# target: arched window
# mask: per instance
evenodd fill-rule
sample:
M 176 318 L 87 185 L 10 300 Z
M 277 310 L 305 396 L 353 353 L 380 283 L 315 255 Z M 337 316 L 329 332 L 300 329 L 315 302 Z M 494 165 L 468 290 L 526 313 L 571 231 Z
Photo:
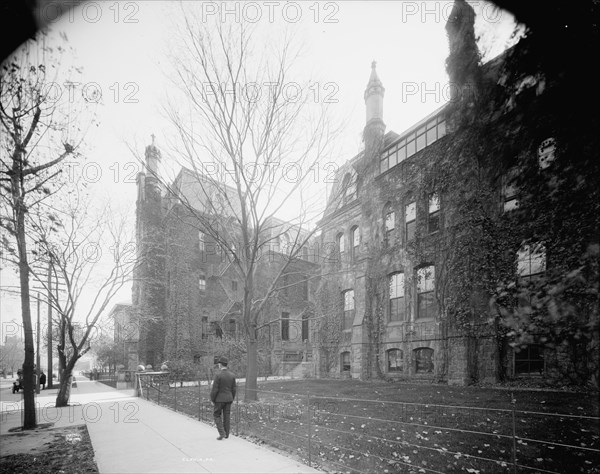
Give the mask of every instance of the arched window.
M 431 318 L 435 317 L 435 297 L 434 293 L 435 281 L 435 267 L 431 265 L 417 269 L 417 318 Z
M 351 367 L 350 352 L 346 351 L 340 354 L 340 368 L 341 372 L 349 372 L 351 369 Z
M 393 239 L 395 228 L 395 212 L 390 203 L 388 202 L 384 208 L 384 238 L 387 243 L 393 243 Z
M 405 321 L 405 288 L 404 273 L 398 272 L 389 276 L 389 321 Z
M 417 373 L 433 373 L 434 367 L 433 357 L 434 353 L 433 349 L 425 347 L 414 349 L 415 371 Z
M 400 349 L 395 348 L 387 350 L 387 372 L 401 372 L 404 370 L 404 366 L 403 353 Z
M 546 268 L 546 250 L 544 245 L 539 242 L 534 242 L 536 243 L 526 244 L 521 246 L 517 253 L 517 273 L 520 278 L 525 279 L 531 279 L 545 272 Z
M 354 226 L 351 230 L 352 252 L 352 253 L 351 257 L 353 262 L 357 260 L 359 250 L 360 242 L 360 231 L 358 226 Z
M 343 254 L 344 254 L 345 248 L 344 234 L 342 233 L 338 233 L 336 237 L 336 242 L 338 250 L 340 254 L 340 259 Z
M 348 329 L 352 328 L 353 323 L 354 319 L 355 306 L 354 295 L 354 290 L 350 289 L 343 292 L 342 291 L 343 308 L 343 318 L 342 329 Z

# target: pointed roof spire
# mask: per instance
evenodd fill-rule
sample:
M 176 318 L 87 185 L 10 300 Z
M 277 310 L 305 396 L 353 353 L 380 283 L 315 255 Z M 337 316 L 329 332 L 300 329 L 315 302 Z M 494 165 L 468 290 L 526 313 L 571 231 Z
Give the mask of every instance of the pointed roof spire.
M 372 68 L 368 83 L 364 95 L 365 99 L 370 95 L 374 93 L 379 93 L 383 94 L 385 90 L 381 81 L 378 76 L 376 69 L 377 62 L 374 59 L 371 64 L 371 68 Z

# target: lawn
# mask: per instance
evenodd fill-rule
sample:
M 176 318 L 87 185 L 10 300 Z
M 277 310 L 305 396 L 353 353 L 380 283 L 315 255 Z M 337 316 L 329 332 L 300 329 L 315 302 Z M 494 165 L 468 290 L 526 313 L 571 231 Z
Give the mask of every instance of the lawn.
M 274 446 L 308 462 L 310 433 L 310 460 L 312 465 L 331 472 L 513 472 L 513 452 L 516 456 L 517 472 L 565 472 L 600 473 L 600 432 L 598 419 L 599 409 L 597 393 L 583 393 L 548 391 L 514 391 L 514 440 L 511 391 L 487 388 L 459 387 L 347 380 L 298 380 L 260 383 L 259 402 L 237 402 L 233 410 L 232 430 L 242 436 Z M 208 422 L 213 420 L 207 387 L 186 387 L 174 389 L 163 385 L 160 402 Z M 151 399 L 158 401 L 158 391 L 150 390 Z M 311 409 L 310 421 L 305 408 L 309 401 Z

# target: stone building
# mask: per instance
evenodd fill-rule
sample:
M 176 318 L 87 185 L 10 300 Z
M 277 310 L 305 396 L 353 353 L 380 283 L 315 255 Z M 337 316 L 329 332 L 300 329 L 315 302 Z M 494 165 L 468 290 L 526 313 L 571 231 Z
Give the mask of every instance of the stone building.
M 597 370 L 598 325 L 593 303 L 572 317 L 592 333 L 589 343 L 567 349 L 564 342 L 544 346 L 553 336 L 559 342 L 555 323 L 529 334 L 513 350 L 511 336 L 521 332 L 502 328 L 497 302 L 503 298 L 494 293 L 500 281 L 514 280 L 505 293 L 513 291 L 515 300 L 526 299 L 525 311 L 552 312 L 547 295 L 550 281 L 566 274 L 557 263 L 552 277 L 546 255 L 551 252 L 565 261 L 585 257 L 585 245 L 596 248 L 598 223 L 596 211 L 583 211 L 578 197 L 565 186 L 563 199 L 556 199 L 560 173 L 571 173 L 575 183 L 585 182 L 592 191 L 598 175 L 585 168 L 578 178 L 568 160 L 587 160 L 588 168 L 593 162 L 593 146 L 598 146 L 590 125 L 574 115 L 556 113 L 570 109 L 566 102 L 572 91 L 560 69 L 546 70 L 537 62 L 536 49 L 525 38 L 499 56 L 481 66 L 474 35 L 474 12 L 466 2 L 457 1 L 447 25 L 450 47 L 447 68 L 453 93 L 450 101 L 403 132 L 386 131 L 383 110 L 385 91 L 374 62 L 365 92 L 366 122 L 363 134 L 364 149 L 339 168 L 333 193 L 321 221 L 321 248 L 329 250 L 323 261 L 319 291 L 319 316 L 330 321 L 319 332 L 317 369 L 320 376 L 377 377 L 429 380 L 459 384 L 557 372 L 566 361 L 582 351 L 591 370 Z M 574 218 L 576 212 L 589 223 L 577 244 L 566 244 L 565 230 L 545 215 L 563 212 Z M 591 145 L 581 152 L 566 130 Z M 545 199 L 557 201 L 544 211 L 541 206 Z M 574 118 L 580 127 L 572 132 Z
M 231 215 L 236 213 L 237 194 L 228 185 L 200 176 L 183 167 L 168 190 L 161 186 L 157 174 L 161 153 L 153 143 L 145 149 L 146 171 L 139 174 L 136 219 L 139 263 L 133 285 L 133 310 L 140 323 L 139 359 L 141 363 L 159 368 L 163 361 L 182 360 L 210 363 L 214 356 L 224 352 L 236 361 L 236 371 L 243 372 L 245 368 L 243 357 L 235 358 L 234 353 L 243 353 L 244 327 L 242 316 L 243 282 L 232 260 L 232 252 L 239 248 L 235 224 L 231 228 L 230 249 L 219 244 L 205 227 L 209 218 L 215 226 L 231 221 Z M 314 278 L 318 267 L 306 245 L 293 259 L 288 258 L 294 239 L 304 240 L 310 234 L 286 222 L 270 219 L 261 238 L 269 242 L 259 260 L 256 278 L 259 293 L 267 291 L 261 285 L 269 284 L 282 272 L 275 285 L 277 290 L 262 313 L 258 328 L 260 373 L 265 374 L 310 374 L 312 351 L 309 318 L 313 310 L 310 302 Z M 229 205 L 219 207 L 219 200 L 225 195 Z
M 341 166 L 321 220 L 319 240 L 311 243 L 313 252 L 303 251 L 281 278 L 258 329 L 264 373 L 366 378 L 415 379 L 461 384 L 514 377 L 586 372 L 586 380 L 596 376 L 598 365 L 598 319 L 596 291 L 599 223 L 598 117 L 584 118 L 570 99 L 578 86 L 544 48 L 544 42 L 526 37 L 499 56 L 481 65 L 474 34 L 474 11 L 465 1 L 456 0 L 447 27 L 450 48 L 447 68 L 452 92 L 450 101 L 403 132 L 386 131 L 383 112 L 385 89 L 374 62 L 364 95 L 366 111 L 362 150 Z M 242 283 L 226 255 L 201 227 L 190 207 L 200 212 L 214 199 L 208 185 L 199 189 L 195 173 L 183 169 L 173 184 L 169 198 L 155 177 L 160 153 L 154 144 L 146 147 L 146 173 L 139 174 L 136 224 L 140 264 L 133 290 L 133 309 L 140 321 L 140 361 L 156 365 L 170 358 L 197 359 L 213 356 L 216 341 L 236 341 L 243 330 L 240 315 Z M 270 281 L 286 261 L 284 222 L 273 222 L 270 226 L 279 236 L 258 269 Z

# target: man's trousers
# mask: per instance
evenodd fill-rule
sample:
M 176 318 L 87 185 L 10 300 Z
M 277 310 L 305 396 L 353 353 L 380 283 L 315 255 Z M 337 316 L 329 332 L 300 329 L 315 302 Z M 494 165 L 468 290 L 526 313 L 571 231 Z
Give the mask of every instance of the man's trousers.
M 218 430 L 220 436 L 228 437 L 230 432 L 230 415 L 232 402 L 214 402 L 214 411 L 213 413 L 216 426 Z

